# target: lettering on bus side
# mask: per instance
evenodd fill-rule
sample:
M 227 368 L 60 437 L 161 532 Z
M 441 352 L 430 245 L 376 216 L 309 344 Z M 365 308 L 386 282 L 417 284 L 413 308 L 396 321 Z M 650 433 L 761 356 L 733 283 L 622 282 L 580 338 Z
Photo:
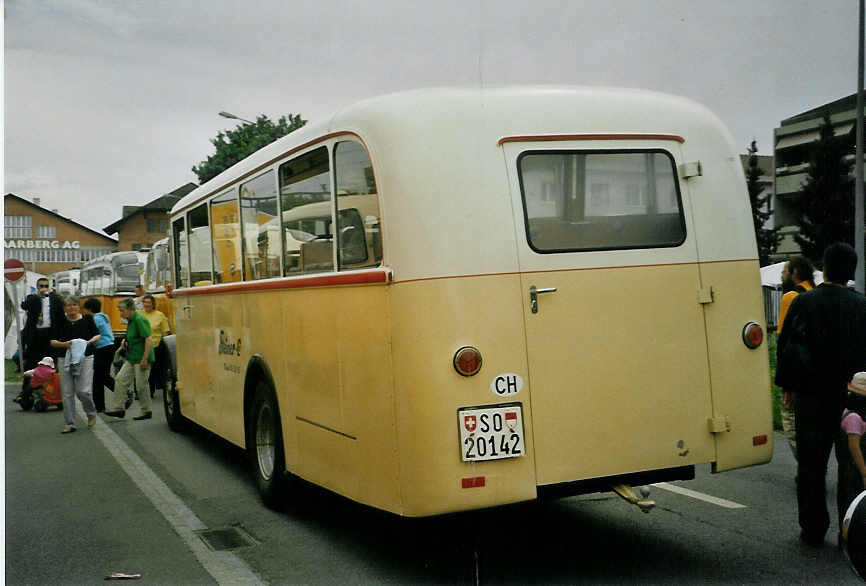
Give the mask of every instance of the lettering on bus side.
M 490 385 L 491 391 L 498 396 L 502 397 L 516 395 L 522 388 L 523 384 L 523 380 L 520 375 L 512 373 L 505 373 L 495 376 Z
M 241 340 L 239 337 L 236 342 L 232 343 L 231 344 L 229 336 L 224 330 L 220 330 L 218 348 L 218 354 L 223 355 L 235 355 L 240 356 L 241 350 Z

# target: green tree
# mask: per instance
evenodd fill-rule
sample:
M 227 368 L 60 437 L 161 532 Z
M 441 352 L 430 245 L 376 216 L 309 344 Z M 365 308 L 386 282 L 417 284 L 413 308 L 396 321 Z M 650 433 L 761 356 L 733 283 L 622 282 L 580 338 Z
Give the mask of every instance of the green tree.
M 748 167 L 746 171 L 747 187 L 750 200 L 759 256 L 759 262 L 761 266 L 768 264 L 771 256 L 776 250 L 780 237 L 775 228 L 765 228 L 766 221 L 772 216 L 771 192 L 764 193 L 764 189 L 760 182 L 762 172 L 758 163 L 757 149 L 756 141 L 753 140 L 747 150 L 748 154 Z
M 232 130 L 220 131 L 211 141 L 215 148 L 215 153 L 211 155 L 205 160 L 192 167 L 192 171 L 197 175 L 200 184 L 202 184 L 261 148 L 281 137 L 305 125 L 307 121 L 294 114 L 289 114 L 281 117 L 276 124 L 265 115 L 260 115 L 254 123 L 240 125 Z
M 848 149 L 844 140 L 835 138 L 829 112 L 825 112 L 819 139 L 811 151 L 808 170 L 808 176 L 801 189 L 798 201 L 799 223 L 800 233 L 794 237 L 806 257 L 815 260 L 822 258 L 824 249 L 831 243 L 839 241 L 853 244 L 854 194 L 854 183 L 850 174 L 853 163 L 844 159 Z

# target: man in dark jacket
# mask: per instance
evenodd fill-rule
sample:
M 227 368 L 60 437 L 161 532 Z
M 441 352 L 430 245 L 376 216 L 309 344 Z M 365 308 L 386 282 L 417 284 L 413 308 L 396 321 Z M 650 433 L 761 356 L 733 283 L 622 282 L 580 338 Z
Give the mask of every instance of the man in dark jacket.
M 786 388 L 797 378 L 795 403 L 796 438 L 798 454 L 798 480 L 797 493 L 801 539 L 809 545 L 822 546 L 829 522 L 825 493 L 825 475 L 830 452 L 839 429 L 848 383 L 855 372 L 866 370 L 866 298 L 846 287 L 847 282 L 854 277 L 857 261 L 856 251 L 848 244 L 836 243 L 826 249 L 824 255 L 824 283 L 811 291 L 798 295 L 792 303 L 777 345 L 777 383 Z
M 56 352 L 50 345 L 50 341 L 56 334 L 60 327 L 66 320 L 61 297 L 52 291 L 47 278 L 39 278 L 37 282 L 37 293 L 28 295 L 21 304 L 27 315 L 25 326 L 22 330 L 22 342 L 24 346 L 24 370 L 34 369 L 41 359 L 47 356 L 55 357 Z

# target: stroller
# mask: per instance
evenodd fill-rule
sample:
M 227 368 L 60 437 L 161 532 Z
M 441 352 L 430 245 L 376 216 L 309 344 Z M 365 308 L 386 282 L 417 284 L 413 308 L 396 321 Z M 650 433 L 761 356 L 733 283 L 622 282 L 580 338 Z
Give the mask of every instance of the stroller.
M 15 400 L 25 412 L 34 409 L 39 412 L 43 412 L 49 407 L 55 405 L 62 410 L 62 402 L 60 374 L 55 372 L 50 380 L 34 387 L 30 385 L 30 380 L 26 378 L 22 386 L 22 391 Z

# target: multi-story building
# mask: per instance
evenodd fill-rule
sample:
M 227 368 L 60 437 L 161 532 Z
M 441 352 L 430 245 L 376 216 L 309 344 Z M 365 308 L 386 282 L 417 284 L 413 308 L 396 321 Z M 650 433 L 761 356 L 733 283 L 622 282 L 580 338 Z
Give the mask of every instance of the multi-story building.
M 774 196 L 774 206 L 775 225 L 779 227 L 782 238 L 778 250 L 779 259 L 785 259 L 801 251 L 793 237 L 800 231 L 797 225 L 797 203 L 802 185 L 806 179 L 808 172 L 810 148 L 818 140 L 825 113 L 829 113 L 836 139 L 845 143 L 850 159 L 854 158 L 856 139 L 856 93 L 812 109 L 781 121 L 780 126 L 774 129 L 775 157 Z
M 773 156 L 769 155 L 757 155 L 759 173 L 758 184 L 761 188 L 760 198 L 769 195 L 764 211 L 772 205 L 773 200 L 772 196 L 773 192 Z M 750 155 L 741 153 L 740 157 L 744 172 L 748 181 L 749 163 Z M 774 214 L 771 214 L 764 223 L 763 228 L 768 229 L 774 228 Z M 771 260 L 775 262 L 777 255 L 771 255 Z
M 111 238 L 58 214 L 56 210 L 49 210 L 41 207 L 39 197 L 30 201 L 11 193 L 4 195 L 4 259 L 15 258 L 24 262 L 27 269 L 45 275 L 69 269 L 81 267 L 84 262 L 116 250 L 117 242 Z
M 105 234 L 118 234 L 118 250 L 122 251 L 148 249 L 159 240 L 167 236 L 168 232 L 169 212 L 176 202 L 198 186 L 190 182 L 141 206 L 123 206 L 121 219 L 104 228 Z

